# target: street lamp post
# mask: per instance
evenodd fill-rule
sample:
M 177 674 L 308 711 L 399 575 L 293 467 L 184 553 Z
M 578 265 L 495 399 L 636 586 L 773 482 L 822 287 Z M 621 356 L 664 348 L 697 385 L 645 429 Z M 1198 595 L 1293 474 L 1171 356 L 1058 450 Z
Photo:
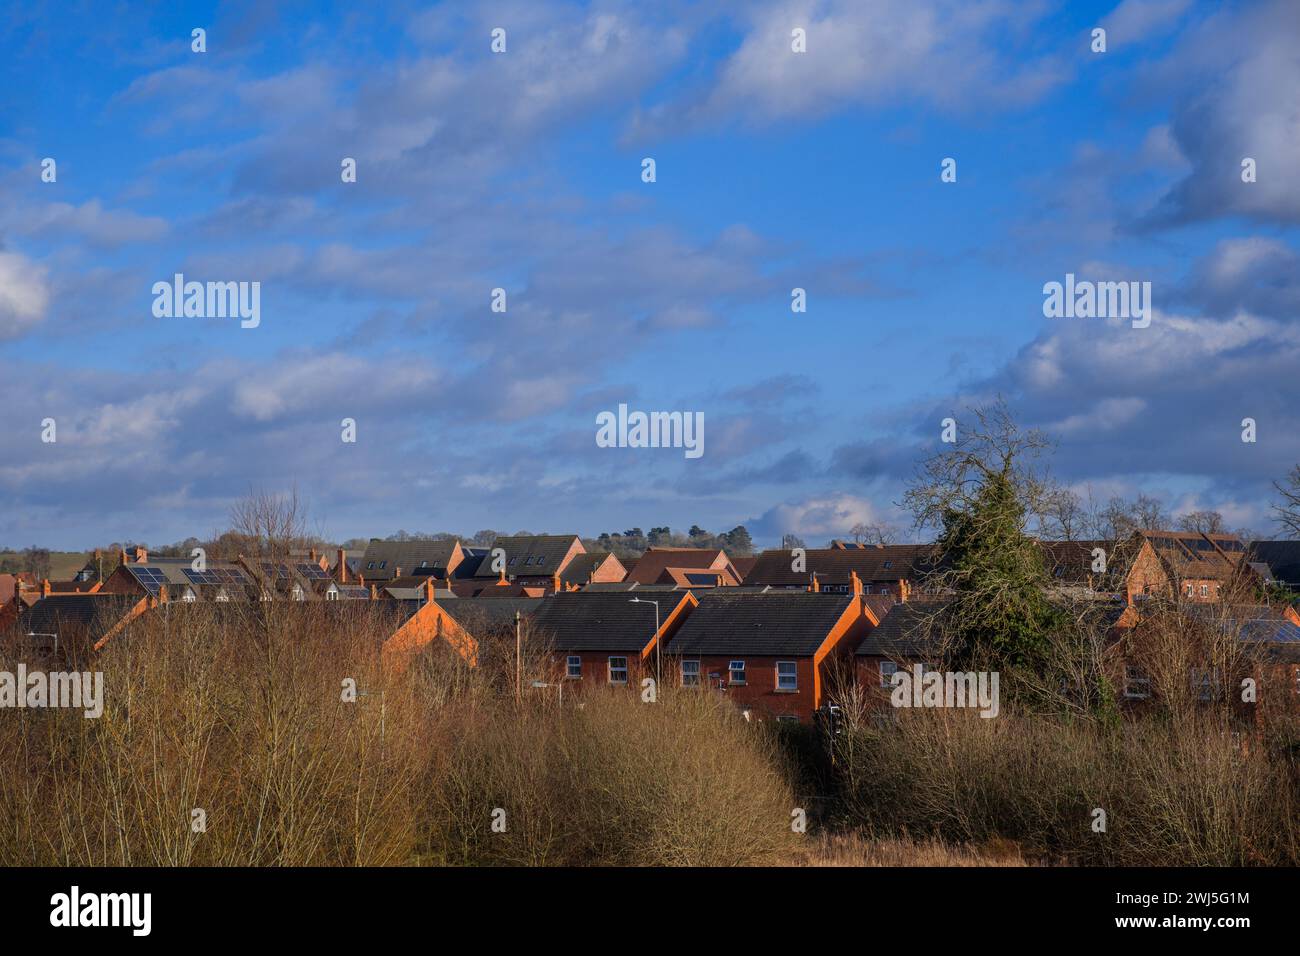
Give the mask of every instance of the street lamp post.
M 630 603 L 648 603 L 654 605 L 655 611 L 656 662 L 656 694 L 662 685 L 661 656 L 661 646 L 662 642 L 660 638 L 659 602 L 635 597 L 631 599 Z

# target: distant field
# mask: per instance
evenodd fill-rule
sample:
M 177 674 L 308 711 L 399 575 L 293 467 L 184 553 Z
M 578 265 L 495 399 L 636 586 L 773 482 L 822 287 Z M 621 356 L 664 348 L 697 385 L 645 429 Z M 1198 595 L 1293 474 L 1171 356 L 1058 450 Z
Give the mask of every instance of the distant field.
M 63 552 L 51 551 L 50 556 L 50 580 L 65 580 L 69 579 L 82 568 L 88 559 L 88 554 L 84 552 Z M 21 552 L 8 551 L 0 551 L 0 567 L 14 566 L 21 569 L 23 564 L 23 557 Z

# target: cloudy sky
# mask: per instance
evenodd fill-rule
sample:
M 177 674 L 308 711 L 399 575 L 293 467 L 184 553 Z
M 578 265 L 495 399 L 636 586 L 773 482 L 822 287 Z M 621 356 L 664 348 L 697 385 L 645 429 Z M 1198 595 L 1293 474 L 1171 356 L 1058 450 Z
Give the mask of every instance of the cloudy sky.
M 940 420 L 997 394 L 1056 438 L 1055 475 L 1097 496 L 1148 491 L 1177 509 L 1216 507 L 1233 523 L 1266 527 L 1270 488 L 1300 457 L 1300 5 L 1144 0 L 1104 3 L 902 0 L 769 3 L 257 3 L 8 4 L 0 25 L 0 545 L 78 547 L 125 539 L 164 543 L 214 531 L 243 492 L 300 485 L 323 532 L 338 539 L 410 530 L 598 532 L 632 527 L 746 524 L 763 545 L 793 531 L 816 543 L 864 519 L 889 519 L 915 461 L 939 448 Z M 1043 285 L 1066 277 L 1152 282 L 1153 322 L 1142 330 L 1123 320 L 1044 318 Z M 705 452 L 596 447 L 596 415 L 619 406 L 704 413 Z M 152 285 L 180 273 L 190 280 L 261 282 L 261 321 L 154 316 Z M 1257 420 L 1258 442 L 1241 442 L 1242 418 Z M 941 182 L 943 159 L 957 160 L 957 182 Z M 791 311 L 793 288 L 806 289 L 807 312 Z M 342 419 L 357 421 L 357 442 L 341 441 Z M 343 158 L 356 159 L 356 183 L 342 182 Z M 793 28 L 806 30 L 806 53 L 791 51 Z M 506 312 L 491 311 L 493 288 L 506 289 Z M 1256 182 L 1242 182 L 1242 158 L 1256 160 Z M 206 29 L 206 53 L 191 50 L 193 29 Z M 489 49 L 496 27 L 506 30 L 506 53 Z M 1095 27 L 1106 29 L 1106 53 L 1091 51 Z M 655 159 L 656 182 L 642 182 L 644 158 Z M 42 421 L 53 418 L 57 441 L 42 441 Z

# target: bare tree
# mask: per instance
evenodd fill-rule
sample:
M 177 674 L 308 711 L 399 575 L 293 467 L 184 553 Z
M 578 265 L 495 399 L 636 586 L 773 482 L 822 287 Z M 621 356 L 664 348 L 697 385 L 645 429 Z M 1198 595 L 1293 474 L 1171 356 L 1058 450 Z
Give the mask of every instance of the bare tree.
M 1211 510 L 1198 510 L 1181 515 L 1177 522 L 1178 528 L 1183 531 L 1210 534 L 1221 534 L 1225 532 L 1225 523 L 1221 513 Z
M 261 557 L 280 559 L 287 557 L 291 550 L 302 547 L 307 535 L 307 507 L 300 497 L 296 483 L 284 494 L 251 489 L 247 495 L 232 506 L 230 515 L 231 533 L 241 539 L 248 551 Z
M 849 531 L 857 544 L 886 545 L 897 543 L 899 536 L 898 529 L 891 525 L 885 523 L 871 522 L 861 522 L 856 524 Z
M 1129 537 L 1138 530 L 1168 528 L 1172 523 L 1172 519 L 1159 499 L 1141 493 L 1137 498 L 1129 502 L 1118 496 L 1112 497 L 1101 513 L 1101 522 L 1108 534 L 1104 536 L 1117 540 Z
M 1300 538 L 1300 464 L 1297 464 L 1287 476 L 1285 483 L 1274 482 L 1274 486 L 1281 497 L 1281 503 L 1272 506 L 1275 513 L 1274 520 L 1281 527 L 1285 535 L 1291 538 Z
M 1078 494 L 1067 488 L 1061 487 L 1053 487 L 1046 491 L 1042 497 L 1040 514 L 1038 516 L 1040 536 L 1048 539 L 1070 541 L 1078 540 L 1087 535 L 1089 522 L 1083 499 Z

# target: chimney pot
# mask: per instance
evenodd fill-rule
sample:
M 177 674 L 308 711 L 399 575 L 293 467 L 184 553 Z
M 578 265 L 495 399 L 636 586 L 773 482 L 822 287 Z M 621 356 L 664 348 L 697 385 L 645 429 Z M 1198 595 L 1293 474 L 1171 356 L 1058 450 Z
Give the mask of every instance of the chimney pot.
M 51 585 L 47 577 L 46 579 L 42 579 L 41 590 L 42 596 L 45 597 L 50 595 L 52 591 Z
M 345 549 L 339 547 L 337 556 L 338 558 L 338 565 L 336 571 L 339 583 L 348 583 L 348 570 Z

